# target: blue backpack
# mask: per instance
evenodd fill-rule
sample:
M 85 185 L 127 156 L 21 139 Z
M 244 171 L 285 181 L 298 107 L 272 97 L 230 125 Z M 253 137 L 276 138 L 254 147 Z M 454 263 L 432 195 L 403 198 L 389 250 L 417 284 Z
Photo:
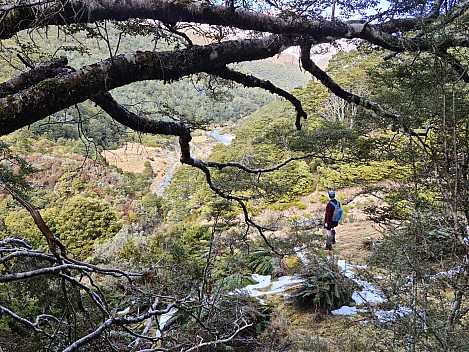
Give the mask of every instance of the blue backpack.
M 341 219 L 343 211 L 342 211 L 340 202 L 338 201 L 337 200 L 337 204 L 333 204 L 335 203 L 331 201 L 329 202 L 334 205 L 335 208 L 332 217 L 332 221 L 338 222 Z

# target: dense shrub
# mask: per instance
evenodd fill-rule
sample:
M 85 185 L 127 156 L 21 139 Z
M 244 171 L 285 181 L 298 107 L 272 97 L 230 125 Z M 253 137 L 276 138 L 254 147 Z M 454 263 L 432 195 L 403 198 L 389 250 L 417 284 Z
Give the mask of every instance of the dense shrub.
M 314 264 L 309 268 L 308 273 L 302 275 L 304 280 L 301 287 L 293 294 L 294 301 L 294 305 L 303 308 L 311 308 L 329 311 L 336 309 L 352 301 L 352 295 L 354 291 L 354 282 L 341 274 L 338 266 L 329 260 L 325 260 Z

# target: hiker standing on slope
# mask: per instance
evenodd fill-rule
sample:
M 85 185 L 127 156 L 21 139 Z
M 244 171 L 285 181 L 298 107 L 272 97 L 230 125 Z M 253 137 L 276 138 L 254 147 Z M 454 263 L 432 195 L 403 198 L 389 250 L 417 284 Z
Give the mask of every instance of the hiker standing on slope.
M 332 250 L 332 244 L 336 244 L 335 237 L 336 233 L 335 231 L 335 227 L 338 226 L 338 221 L 341 218 L 333 220 L 334 216 L 334 212 L 336 208 L 340 209 L 340 202 L 335 199 L 335 192 L 331 190 L 328 193 L 330 200 L 326 207 L 324 221 L 324 226 L 325 232 L 327 236 L 326 243 L 326 250 Z

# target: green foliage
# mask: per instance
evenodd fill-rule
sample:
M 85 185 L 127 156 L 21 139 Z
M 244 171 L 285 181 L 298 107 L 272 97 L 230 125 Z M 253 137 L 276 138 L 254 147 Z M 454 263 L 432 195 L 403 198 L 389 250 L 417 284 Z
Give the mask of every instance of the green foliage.
M 288 118 L 278 117 L 289 110 L 283 104 L 272 104 L 252 114 L 250 119 L 240 122 L 235 130 L 236 138 L 230 146 L 217 148 L 212 155 L 213 159 L 220 162 L 229 161 L 237 161 L 254 169 L 272 167 L 289 158 L 289 145 L 298 134 Z M 313 188 L 313 179 L 307 163 L 302 160 L 289 163 L 280 169 L 272 172 L 259 174 L 241 174 L 236 170 L 226 168 L 214 175 L 215 182 L 223 188 L 233 189 L 241 195 L 258 199 L 262 198 L 269 202 L 288 202 L 297 198 Z
M 182 166 L 175 171 L 172 176 L 169 185 L 165 190 L 165 201 L 164 208 L 168 218 L 175 221 L 181 220 L 199 215 L 208 209 L 205 207 L 218 198 L 209 188 L 205 181 L 205 176 L 200 170 L 186 166 Z
M 309 307 L 330 311 L 338 308 L 351 302 L 354 289 L 354 285 L 352 281 L 344 276 L 336 264 L 327 260 L 325 261 L 316 263 L 308 269 L 308 273 L 301 275 L 304 279 L 301 287 L 293 294 L 294 305 L 304 308 Z
M 149 193 L 150 189 L 150 185 L 152 180 L 153 171 L 150 164 L 150 167 L 146 167 L 142 173 L 124 172 L 125 181 L 122 186 L 125 193 L 130 195 L 137 196 L 141 196 Z
M 277 256 L 273 256 L 271 252 L 263 248 L 258 248 L 253 251 L 250 255 L 247 260 L 247 265 L 251 273 L 255 274 L 266 275 L 272 275 L 277 267 L 279 266 L 280 262 L 280 258 Z
M 143 231 L 151 233 L 156 226 L 162 222 L 164 217 L 163 210 L 163 197 L 157 196 L 149 191 L 148 193 L 144 194 L 140 201 L 134 202 L 133 204 L 135 208 L 135 213 L 138 218 L 139 223 Z
M 32 217 L 26 209 L 21 208 L 14 211 L 10 211 L 4 219 L 4 224 L 6 228 L 6 233 L 10 235 L 17 236 L 27 239 L 31 244 L 40 248 L 46 245 L 46 241 L 44 237 L 36 226 Z M 45 214 L 43 211 L 41 215 Z
M 246 287 L 247 285 L 256 284 L 257 282 L 252 277 L 252 275 L 244 272 L 236 272 L 234 273 L 224 277 L 223 280 L 224 285 L 222 286 L 228 290 L 236 289 L 240 289 Z
M 296 208 L 299 210 L 303 210 L 307 209 L 307 206 L 304 204 L 300 202 L 296 202 L 294 203 Z
M 117 221 L 118 217 L 117 212 L 106 201 L 80 195 L 75 195 L 68 200 L 60 210 L 56 210 L 56 216 L 51 219 L 53 223 L 51 228 L 67 246 L 69 250 L 83 258 L 92 254 L 95 243 L 100 243 L 116 234 L 119 230 L 120 226 Z
M 151 179 L 154 175 L 154 173 L 150 162 L 147 159 L 144 164 L 144 170 L 142 172 L 144 178 Z
M 6 184 L 15 189 L 23 190 L 28 188 L 28 184 L 26 180 L 26 177 L 34 173 L 36 170 L 32 165 L 12 151 L 11 149 L 4 141 L 0 140 L 0 182 L 6 183 Z
M 146 260 L 158 261 L 161 265 L 172 269 L 162 271 L 161 274 L 166 280 L 173 280 L 178 283 L 180 289 L 185 290 L 191 290 L 192 285 L 203 277 L 203 269 L 206 264 L 204 254 L 208 246 L 208 242 L 210 234 L 210 228 L 193 222 L 180 221 L 172 226 L 163 228 L 158 228 L 153 235 L 149 244 L 151 252 L 151 257 Z
M 91 259 L 94 263 L 103 263 L 128 270 L 147 270 L 152 263 L 153 255 L 150 244 L 151 240 L 149 235 L 146 235 L 144 231 L 136 231 L 133 227 L 125 226 L 114 236 L 98 242 L 94 242 L 94 250 Z
M 283 55 L 278 61 L 270 59 L 240 63 L 233 66 L 243 72 L 267 79 L 277 86 L 287 91 L 290 91 L 297 87 L 304 86 L 311 81 L 311 76 L 305 72 L 298 70 L 298 64 L 296 58 L 292 56 Z
M 176 142 L 174 137 L 170 136 L 158 135 L 142 134 L 138 134 L 134 136 L 135 143 L 136 142 L 140 143 L 143 145 L 149 147 L 157 147 L 161 148 L 174 149 L 174 146 Z
M 326 187 L 342 188 L 359 185 L 368 185 L 377 183 L 384 180 L 398 180 L 408 176 L 409 167 L 401 167 L 393 160 L 387 161 L 371 161 L 365 164 L 350 163 L 337 165 L 333 168 L 326 166 L 318 166 L 317 170 L 321 183 Z

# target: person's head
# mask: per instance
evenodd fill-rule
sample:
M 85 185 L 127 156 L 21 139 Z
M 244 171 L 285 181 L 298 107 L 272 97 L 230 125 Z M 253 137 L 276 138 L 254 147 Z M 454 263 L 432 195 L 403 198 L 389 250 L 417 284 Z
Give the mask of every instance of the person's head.
M 333 190 L 329 190 L 328 193 L 330 199 L 334 199 L 335 197 L 335 192 Z

